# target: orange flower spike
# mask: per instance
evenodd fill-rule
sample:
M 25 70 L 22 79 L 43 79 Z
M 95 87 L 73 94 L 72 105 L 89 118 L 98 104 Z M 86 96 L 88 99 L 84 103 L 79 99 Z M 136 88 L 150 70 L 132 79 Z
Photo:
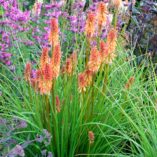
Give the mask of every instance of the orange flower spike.
M 108 55 L 108 47 L 107 43 L 105 43 L 102 39 L 100 42 L 100 53 L 102 62 L 103 64 L 106 59 Z
M 87 69 L 94 73 L 98 71 L 101 64 L 101 56 L 99 52 L 95 46 L 94 48 L 92 48 L 90 55 L 89 61 L 87 65 Z
M 89 144 L 93 144 L 95 139 L 95 137 L 93 131 L 90 131 L 88 132 Z
M 93 74 L 90 70 L 86 69 L 88 70 L 85 70 L 86 81 L 87 85 L 90 85 L 92 82 L 92 78 Z
M 25 80 L 29 82 L 30 84 L 31 76 L 31 63 L 29 61 L 26 65 L 24 73 Z
M 85 28 L 85 33 L 87 37 L 92 38 L 94 34 L 95 30 L 95 21 L 96 23 L 95 13 L 93 12 L 89 12 L 87 16 L 87 18 Z
M 67 58 L 65 66 L 66 73 L 69 75 L 73 74 L 72 73 L 73 68 L 72 61 L 70 58 Z
M 59 96 L 56 96 L 56 109 L 58 113 L 61 111 L 60 102 Z
M 44 77 L 45 81 L 52 81 L 52 68 L 50 64 L 48 63 L 46 63 L 44 70 Z
M 115 29 L 111 29 L 108 34 L 107 39 L 107 43 L 109 47 L 108 51 L 109 49 L 110 59 L 111 57 L 110 61 L 114 59 L 115 57 L 115 56 L 114 52 L 116 48 L 117 36 L 117 30 Z
M 134 77 L 130 77 L 128 81 L 125 85 L 125 89 L 129 90 L 133 84 L 135 80 L 135 78 Z
M 113 6 L 117 9 L 119 9 L 122 4 L 122 0 L 112 0 Z
M 36 78 L 38 82 L 42 77 L 42 72 L 39 68 L 36 73 Z
M 72 53 L 70 57 L 66 59 L 65 65 L 63 65 L 62 69 L 62 73 L 67 73 L 68 75 L 72 75 L 73 74 L 77 64 L 77 53 L 73 52 L 75 53 Z
M 73 65 L 73 73 L 77 65 L 77 53 L 75 52 L 73 52 L 70 57 L 72 61 Z
M 37 85 L 37 90 L 41 92 L 39 93 L 42 94 L 44 93 L 43 89 L 44 91 L 44 87 L 45 83 L 43 77 L 44 79 L 44 76 L 41 70 L 38 70 L 37 73 L 36 81 Z
M 117 38 L 117 30 L 113 28 L 109 31 L 109 32 L 107 36 L 107 41 L 109 44 L 116 40 Z
M 44 49 L 43 47 L 42 53 L 40 59 L 40 65 L 41 69 L 43 69 L 46 63 L 50 62 L 49 61 L 48 48 L 46 46 Z
M 56 18 L 52 18 L 51 21 L 51 28 L 49 36 L 49 40 L 51 45 L 53 45 L 53 47 L 54 47 L 59 44 L 59 29 L 58 22 Z
M 87 84 L 86 80 L 87 82 L 85 73 L 80 73 L 78 76 L 78 84 L 79 92 L 85 92 L 86 90 Z
M 98 4 L 97 13 L 98 25 L 99 33 L 101 31 L 103 26 L 106 24 L 107 16 L 107 7 L 105 3 L 103 2 L 99 2 Z
M 61 55 L 61 51 L 60 46 L 59 44 L 55 46 L 53 50 L 52 58 L 51 62 L 52 64 L 52 68 L 53 78 L 57 78 L 59 76 L 60 70 Z
M 37 75 L 36 79 L 38 83 L 38 88 L 37 88 L 40 92 L 41 96 L 43 94 L 47 94 L 49 95 L 52 88 L 52 68 L 50 63 L 46 63 L 44 67 L 44 69 L 40 70 L 37 71 Z

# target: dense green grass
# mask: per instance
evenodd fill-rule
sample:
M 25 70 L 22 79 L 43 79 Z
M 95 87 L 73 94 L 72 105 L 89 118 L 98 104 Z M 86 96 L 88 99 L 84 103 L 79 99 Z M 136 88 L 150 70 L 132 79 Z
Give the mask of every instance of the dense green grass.
M 21 43 L 14 41 L 15 47 L 11 47 L 12 59 L 13 63 L 16 67 L 14 74 L 3 64 L 0 65 L 0 91 L 2 91 L 0 98 L 0 118 L 5 118 L 11 120 L 14 118 L 18 118 L 27 122 L 28 126 L 24 129 L 17 129 L 12 135 L 21 145 L 27 141 L 35 139 L 37 134 L 42 134 L 43 129 L 47 129 L 52 136 L 51 144 L 47 146 L 39 142 L 34 142 L 25 149 L 25 153 L 27 157 L 36 156 L 41 156 L 41 151 L 44 149 L 51 151 L 55 157 L 93 156 L 130 157 L 155 157 L 157 150 L 157 90 L 157 78 L 155 73 L 154 64 L 145 56 L 141 57 L 146 58 L 138 65 L 137 61 L 141 56 L 137 57 L 133 54 L 133 49 L 126 49 L 124 42 L 121 38 L 121 32 L 117 41 L 116 56 L 112 64 L 108 65 L 102 66 L 98 72 L 94 74 L 92 84 L 87 88 L 85 92 L 80 93 L 78 87 L 78 74 L 86 69 L 86 52 L 89 46 L 85 34 L 75 34 L 68 30 L 69 24 L 65 19 L 60 18 L 60 30 L 66 36 L 66 40 L 60 39 L 62 54 L 61 65 L 63 65 L 66 59 L 73 51 L 77 52 L 78 58 L 78 64 L 73 76 L 64 75 L 60 74 L 58 78 L 53 83 L 53 89 L 50 95 L 42 95 L 34 90 L 24 79 L 24 69 L 28 60 L 34 61 L 38 64 L 33 65 L 34 69 L 38 68 L 40 64 L 39 57 L 40 45 L 36 44 L 31 47 L 26 47 Z M 55 96 L 59 96 L 61 111 L 57 113 Z M 31 31 L 30 34 L 19 33 L 19 38 L 23 39 L 31 38 Z M 92 131 L 94 135 L 94 140 L 91 145 L 89 135 L 89 131 Z M 131 77 L 134 80 L 129 84 L 130 88 L 125 88 Z M 73 42 L 74 35 L 76 42 Z M 99 43 L 96 45 L 99 47 Z
M 50 125 L 50 131 L 52 135 L 52 141 L 48 149 L 52 151 L 55 156 L 67 157 L 80 156 L 115 156 L 120 157 L 124 156 L 153 157 L 156 155 L 157 147 L 157 138 L 156 133 L 157 129 L 156 96 L 157 98 L 155 75 L 153 65 L 144 63 L 145 61 L 140 65 L 136 65 L 136 57 L 131 52 L 131 50 L 125 51 L 118 41 L 117 52 L 116 50 L 117 57 L 111 66 L 109 64 L 108 82 L 106 88 L 106 92 L 102 92 L 102 84 L 104 77 L 104 73 L 98 73 L 93 86 L 89 87 L 84 94 L 78 93 L 77 77 L 78 71 L 83 71 L 83 56 L 85 48 L 83 43 L 78 53 L 78 65 L 76 73 L 71 77 L 67 76 L 67 77 L 60 76 L 56 81 L 54 90 L 54 94 L 59 96 L 61 103 L 61 112 L 57 113 L 54 109 L 52 96 L 42 96 L 34 91 L 34 89 L 30 88 L 23 78 L 23 63 L 18 63 L 17 69 L 15 74 L 9 72 L 6 67 L 3 66 L 3 71 L 0 75 L 0 88 L 3 93 L 0 99 L 1 104 L 0 107 L 2 117 L 17 117 L 28 122 L 28 126 L 26 130 L 18 131 L 15 137 L 21 144 L 26 140 L 28 135 L 32 138 Z M 25 149 L 27 156 L 34 155 L 40 153 L 40 146 L 35 144 Z M 49 123 L 48 125 L 44 121 L 43 113 L 45 112 L 47 99 L 49 100 L 51 107 Z M 88 137 L 88 131 L 93 131 L 95 138 L 94 143 L 90 145 Z M 136 79 L 135 80 L 130 89 L 126 89 L 125 85 L 132 76 Z M 19 49 L 15 52 L 24 55 L 24 50 Z M 91 111 L 92 104 L 94 104 L 93 113 Z M 20 80 L 12 80 L 16 78 L 20 76 Z M 69 52 L 63 51 L 63 56 Z M 128 62 L 125 58 L 129 58 Z

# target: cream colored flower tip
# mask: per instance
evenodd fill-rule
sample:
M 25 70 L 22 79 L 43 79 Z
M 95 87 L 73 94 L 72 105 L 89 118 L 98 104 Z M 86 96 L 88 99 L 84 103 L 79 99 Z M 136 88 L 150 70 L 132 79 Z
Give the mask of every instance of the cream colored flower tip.
M 109 23 L 111 23 L 113 20 L 113 14 L 108 14 L 107 18 L 108 18 Z
M 43 0 L 36 0 L 36 2 L 41 3 L 43 3 Z
M 123 0 L 110 0 L 110 2 L 111 6 L 112 6 L 119 10 L 121 9 L 123 4 L 122 1 Z

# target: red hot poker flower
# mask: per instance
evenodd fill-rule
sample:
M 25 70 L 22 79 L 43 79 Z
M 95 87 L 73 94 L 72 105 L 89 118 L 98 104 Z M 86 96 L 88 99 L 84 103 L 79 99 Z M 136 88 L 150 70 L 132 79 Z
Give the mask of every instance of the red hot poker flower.
M 46 63 L 46 64 L 43 70 L 42 69 L 42 73 L 39 77 L 38 82 L 38 87 L 40 91 L 40 94 L 50 94 L 50 92 L 52 88 L 52 68 L 50 64 L 48 63 Z
M 29 82 L 30 84 L 31 74 L 31 63 L 29 61 L 26 65 L 24 73 L 25 80 Z
M 87 65 L 87 69 L 94 73 L 98 71 L 101 64 L 101 56 L 99 52 L 95 46 L 94 48 L 92 48 L 90 55 L 89 61 Z
M 44 69 L 45 64 L 49 62 L 48 48 L 46 47 L 44 47 L 42 51 L 42 53 L 40 59 L 40 65 L 41 69 Z
M 107 57 L 108 59 L 109 50 L 108 52 L 108 47 L 107 43 L 105 43 L 102 39 L 100 42 L 100 53 L 102 62 L 103 63 L 101 64 L 106 63 Z
M 85 73 L 80 73 L 78 76 L 78 84 L 79 92 L 85 92 L 86 90 L 87 84 L 86 77 Z
M 99 2 L 98 4 L 97 13 L 98 27 L 99 34 L 101 32 L 102 28 L 106 23 L 107 18 L 107 14 L 108 10 L 107 12 L 107 7 L 105 3 L 103 2 Z
M 55 46 L 53 50 L 52 58 L 51 62 L 52 66 L 52 72 L 53 78 L 57 78 L 59 76 L 60 70 L 61 55 L 61 51 L 60 46 L 59 44 Z
M 89 12 L 87 16 L 87 18 L 85 28 L 85 33 L 87 37 L 92 38 L 95 32 L 95 21 L 96 23 L 95 13 L 93 12 Z
M 93 131 L 89 131 L 88 133 L 89 143 L 91 144 L 95 143 L 94 142 L 95 137 Z
M 67 58 L 64 65 L 63 65 L 62 69 L 62 73 L 65 74 L 72 75 L 74 73 L 77 63 L 77 53 L 75 52 L 71 54 L 70 57 Z
M 59 44 L 59 33 L 58 20 L 56 18 L 52 18 L 51 21 L 51 28 L 49 36 L 49 40 L 51 45 L 53 45 L 53 47 L 54 47 Z

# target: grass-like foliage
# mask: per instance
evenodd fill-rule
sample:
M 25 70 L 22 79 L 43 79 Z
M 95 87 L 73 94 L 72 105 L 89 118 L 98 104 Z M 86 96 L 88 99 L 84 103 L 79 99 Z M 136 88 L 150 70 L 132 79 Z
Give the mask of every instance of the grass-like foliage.
M 0 99 L 0 116 L 10 120 L 14 118 L 21 120 L 27 123 L 27 127 L 16 128 L 12 129 L 14 133 L 8 135 L 19 141 L 16 150 L 22 147 L 25 149 L 20 156 L 51 156 L 50 152 L 57 157 L 92 156 L 104 156 L 131 157 L 135 156 L 140 157 L 155 157 L 157 150 L 157 94 L 156 90 L 157 86 L 157 80 L 153 63 L 143 61 L 141 65 L 137 65 L 137 57 L 132 54 L 133 50 L 126 50 L 124 47 L 125 44 L 123 39 L 124 33 L 117 30 L 117 26 L 118 4 L 116 4 L 112 24 L 105 39 L 101 39 L 100 34 L 106 18 L 107 10 L 106 6 L 102 1 L 98 5 L 98 17 L 92 12 L 88 12 L 84 33 L 75 36 L 76 43 L 67 43 L 73 45 L 74 53 L 70 52 L 61 41 L 59 33 L 59 22 L 54 18 L 51 19 L 49 36 L 49 40 L 51 47 L 43 47 L 40 58 L 35 58 L 37 64 L 33 65 L 29 62 L 29 59 L 23 59 L 28 61 L 25 66 L 23 62 L 17 64 L 17 69 L 15 73 L 10 72 L 3 64 L 1 65 L 3 70 L 0 74 L 0 88 L 2 92 Z M 25 49 L 18 48 L 16 53 L 23 57 Z M 6 140 L 0 140 L 0 145 L 2 142 L 2 149 L 0 146 L 0 151 L 3 150 L 3 143 Z M 9 130 L 2 128 L 4 132 Z M 5 124 L 13 125 L 10 122 Z M 42 138 L 47 138 L 47 142 Z M 94 35 L 97 30 L 97 36 Z M 43 151 L 47 149 L 47 153 Z M 61 19 L 60 23 L 64 22 Z

